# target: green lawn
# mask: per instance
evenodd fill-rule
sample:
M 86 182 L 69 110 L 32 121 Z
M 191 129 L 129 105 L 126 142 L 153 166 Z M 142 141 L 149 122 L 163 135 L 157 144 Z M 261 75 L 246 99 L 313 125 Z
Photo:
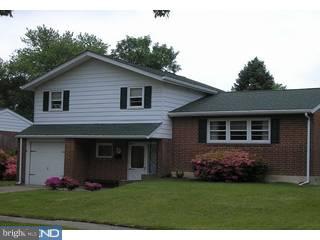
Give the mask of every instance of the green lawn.
M 96 192 L 80 191 L 61 191 L 39 190 L 35 191 L 0 194 L 0 214 L 9 215 L 51 219 L 63 219 L 115 224 L 155 229 L 320 229 L 320 186 L 307 186 L 301 187 L 291 184 L 261 184 L 211 183 L 187 180 L 164 180 L 152 180 L 128 184 L 118 188 L 108 189 Z
M 15 185 L 15 181 L 10 181 L 0 180 L 0 187 L 5 186 L 10 186 Z

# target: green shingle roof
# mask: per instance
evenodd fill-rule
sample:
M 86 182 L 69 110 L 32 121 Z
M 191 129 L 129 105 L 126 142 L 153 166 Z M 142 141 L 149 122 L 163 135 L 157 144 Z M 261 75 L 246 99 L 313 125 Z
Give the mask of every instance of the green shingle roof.
M 159 70 L 144 66 L 136 64 L 135 64 L 119 59 L 109 56 L 101 55 L 103 56 L 111 59 L 118 62 L 129 65 L 147 72 L 158 75 L 164 77 L 169 77 L 183 81 L 187 83 L 193 84 L 196 85 L 213 90 L 218 92 L 222 91 L 223 92 L 222 90 L 203 83 L 191 79 L 183 76 L 179 75 L 166 71 Z
M 82 137 L 86 136 L 90 137 L 98 136 L 105 137 L 126 138 L 124 137 L 139 138 L 144 138 L 148 137 L 151 133 L 161 125 L 161 123 L 132 123 L 128 124 L 66 124 L 44 125 L 33 125 L 19 133 L 17 137 L 28 136 L 50 136 L 55 137 L 60 136 L 71 137 Z
M 264 90 L 252 91 L 230 92 L 223 92 L 197 100 L 174 110 L 170 113 L 206 112 L 245 111 L 273 111 L 296 110 L 311 110 L 320 104 L 320 88 L 315 88 L 311 89 L 278 90 Z

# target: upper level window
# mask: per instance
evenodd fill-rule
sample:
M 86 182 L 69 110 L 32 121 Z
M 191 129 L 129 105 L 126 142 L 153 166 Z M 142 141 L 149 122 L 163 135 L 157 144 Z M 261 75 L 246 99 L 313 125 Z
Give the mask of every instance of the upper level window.
M 209 143 L 255 143 L 270 143 L 270 119 L 209 119 L 208 122 L 208 130 L 207 139 Z
M 144 98 L 144 89 L 142 88 L 129 88 L 128 100 L 128 104 L 130 108 L 143 108 Z
M 50 96 L 51 97 L 50 106 L 51 110 L 62 110 L 62 99 L 63 95 L 61 91 L 52 91 Z

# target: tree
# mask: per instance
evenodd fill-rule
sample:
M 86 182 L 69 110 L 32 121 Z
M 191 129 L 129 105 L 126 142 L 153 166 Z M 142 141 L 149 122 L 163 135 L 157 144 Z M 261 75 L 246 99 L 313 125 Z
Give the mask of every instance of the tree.
M 93 35 L 87 33 L 81 34 L 75 36 L 73 32 L 67 31 L 61 34 L 57 31 L 51 28 L 47 28 L 46 26 L 40 26 L 33 30 L 28 29 L 22 41 L 26 45 L 24 48 L 18 49 L 8 62 L 1 63 L 0 70 L 0 107 L 7 107 L 30 119 L 32 118 L 33 112 L 33 96 L 31 92 L 23 91 L 20 90 L 20 86 L 49 71 L 58 65 L 70 59 L 84 50 L 91 50 L 102 54 L 106 54 L 109 46 L 100 39 Z
M 12 10 L 0 10 L 0 16 L 7 16 L 12 17 Z
M 271 89 L 275 90 L 284 89 L 287 87 L 283 85 L 275 82 L 273 77 L 267 69 L 263 61 L 260 61 L 256 56 L 253 60 L 249 61 L 247 65 L 244 66 L 243 70 L 241 70 L 236 81 L 236 82 L 232 88 L 233 91 L 254 90 L 271 90 Z
M 160 17 L 160 18 L 163 17 L 169 17 L 170 13 L 170 10 L 153 10 L 154 14 L 154 16 L 155 18 Z
M 150 36 L 139 37 L 135 38 L 135 37 L 126 36 L 126 38 L 118 42 L 115 49 L 112 50 L 111 55 L 113 57 L 128 61 L 128 62 L 160 70 L 169 71 L 174 73 L 180 70 L 182 68 L 176 63 L 176 58 L 179 52 L 175 52 L 173 48 L 169 47 L 165 44 L 159 44 L 158 42 L 152 45 L 152 41 Z

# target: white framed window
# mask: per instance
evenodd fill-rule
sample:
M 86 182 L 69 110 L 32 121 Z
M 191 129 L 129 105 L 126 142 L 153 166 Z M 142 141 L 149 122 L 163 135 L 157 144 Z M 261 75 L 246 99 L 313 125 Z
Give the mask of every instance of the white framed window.
M 225 141 L 226 139 L 226 121 L 222 121 L 216 120 L 218 121 L 210 121 L 209 124 L 209 132 L 210 136 L 208 137 L 212 140 L 217 141 Z
M 233 118 L 227 119 L 221 119 L 217 118 L 215 119 L 208 119 L 207 126 L 207 142 L 210 143 L 271 143 L 271 124 L 269 118 L 257 118 L 247 119 L 241 118 L 237 119 Z
M 50 91 L 50 102 L 49 100 L 50 111 L 62 111 L 63 107 L 63 91 Z
M 113 147 L 112 143 L 96 143 L 96 157 L 99 158 L 112 158 L 113 156 Z
M 132 88 L 128 88 L 128 104 L 129 108 L 144 108 L 144 88 L 142 87 L 130 87 Z

